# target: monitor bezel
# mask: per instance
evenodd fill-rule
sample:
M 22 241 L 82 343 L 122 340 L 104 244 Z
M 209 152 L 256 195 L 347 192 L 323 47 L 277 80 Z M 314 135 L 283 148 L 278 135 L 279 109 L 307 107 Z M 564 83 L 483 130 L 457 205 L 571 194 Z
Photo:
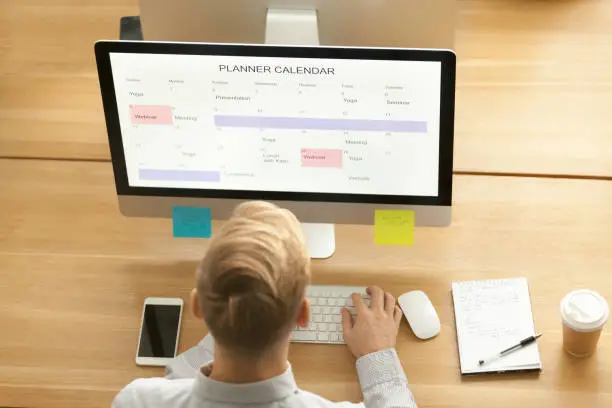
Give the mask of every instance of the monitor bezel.
M 97 41 L 94 47 L 116 189 L 117 195 L 241 199 L 247 200 L 260 199 L 279 201 L 289 201 L 418 205 L 448 206 L 452 205 L 452 186 L 455 96 L 456 58 L 452 50 L 349 47 L 224 44 L 127 41 Z M 440 127 L 438 185 L 438 196 L 408 196 L 361 194 L 237 190 L 199 189 L 133 186 L 129 185 L 110 58 L 111 53 L 243 56 L 296 58 L 374 60 L 403 61 L 432 61 L 441 62 Z

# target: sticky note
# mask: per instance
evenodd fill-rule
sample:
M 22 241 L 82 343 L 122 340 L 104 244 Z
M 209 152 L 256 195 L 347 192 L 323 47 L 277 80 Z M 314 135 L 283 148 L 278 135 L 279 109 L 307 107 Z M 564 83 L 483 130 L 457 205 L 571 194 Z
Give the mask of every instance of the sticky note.
M 212 233 L 211 216 L 210 208 L 176 206 L 172 208 L 173 228 L 173 236 L 179 238 L 210 238 Z
M 402 245 L 409 246 L 414 244 L 414 211 L 408 210 L 375 210 L 375 244 L 380 245 Z

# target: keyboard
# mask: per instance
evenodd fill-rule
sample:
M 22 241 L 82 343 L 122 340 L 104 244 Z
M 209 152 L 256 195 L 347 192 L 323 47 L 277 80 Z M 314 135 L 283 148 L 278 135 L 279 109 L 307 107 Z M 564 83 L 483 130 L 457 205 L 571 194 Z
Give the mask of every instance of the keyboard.
M 355 310 L 350 296 L 354 293 L 360 293 L 364 298 L 366 305 L 370 306 L 370 296 L 366 294 L 366 287 L 350 286 L 334 286 L 310 285 L 307 289 L 307 296 L 310 301 L 310 321 L 307 328 L 295 328 L 292 333 L 291 341 L 299 343 L 340 344 L 344 344 L 341 310 L 346 306 L 355 317 Z

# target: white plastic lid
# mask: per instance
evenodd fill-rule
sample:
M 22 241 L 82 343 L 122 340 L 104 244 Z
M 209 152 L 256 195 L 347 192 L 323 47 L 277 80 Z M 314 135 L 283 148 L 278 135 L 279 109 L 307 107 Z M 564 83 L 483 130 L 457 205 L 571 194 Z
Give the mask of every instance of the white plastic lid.
M 567 326 L 575 331 L 588 332 L 598 330 L 605 324 L 609 316 L 609 307 L 605 299 L 596 292 L 591 290 L 576 290 L 565 296 L 561 302 L 560 307 L 561 316 Z

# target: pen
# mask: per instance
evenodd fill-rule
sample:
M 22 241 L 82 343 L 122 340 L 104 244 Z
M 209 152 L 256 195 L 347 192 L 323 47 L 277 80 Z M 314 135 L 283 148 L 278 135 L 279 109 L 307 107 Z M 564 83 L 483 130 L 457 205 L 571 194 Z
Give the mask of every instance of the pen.
M 522 340 L 517 344 L 506 349 L 500 352 L 494 357 L 487 360 L 490 361 L 499 358 L 511 353 L 524 347 L 534 342 L 543 335 L 538 333 L 537 335 L 528 337 Z M 485 360 L 479 360 L 479 365 L 481 366 L 485 364 Z

